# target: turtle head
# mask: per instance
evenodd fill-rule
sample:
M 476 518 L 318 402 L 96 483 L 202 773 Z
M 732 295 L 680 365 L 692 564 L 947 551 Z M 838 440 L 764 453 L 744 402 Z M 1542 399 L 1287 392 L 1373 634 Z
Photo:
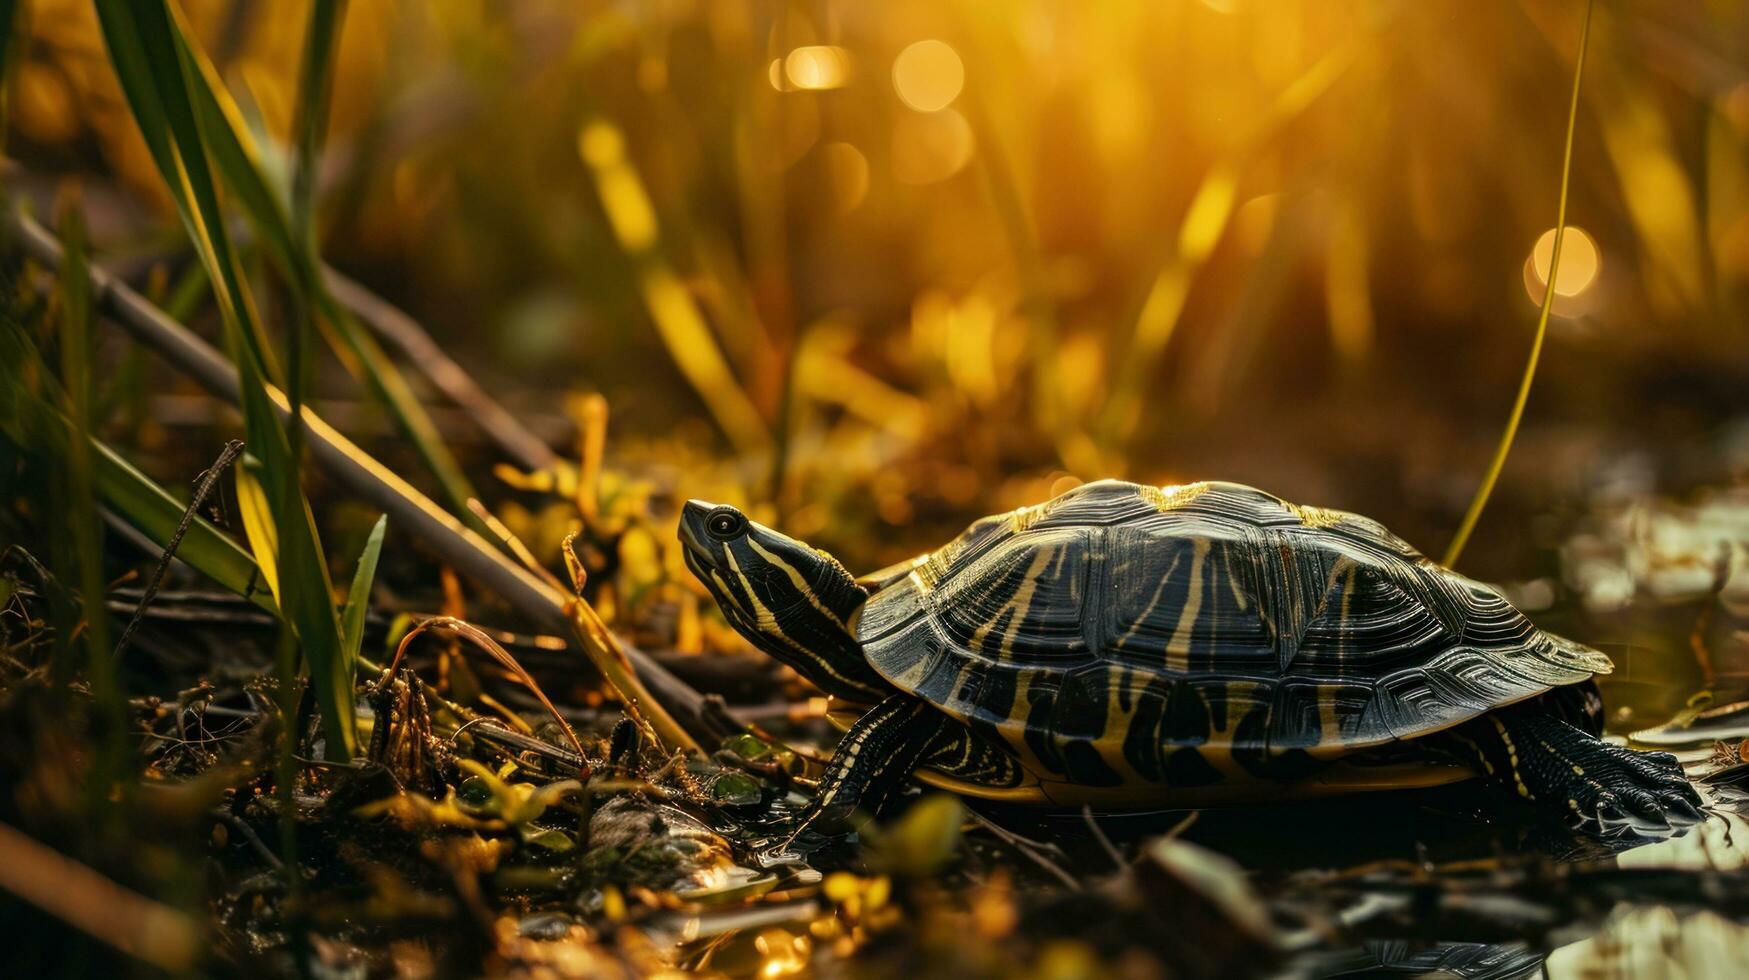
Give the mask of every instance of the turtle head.
M 856 700 L 877 699 L 892 691 L 865 662 L 853 625 L 868 595 L 839 562 L 827 554 L 752 520 L 735 507 L 694 500 L 684 505 L 678 530 L 687 566 L 714 597 L 729 623 L 759 649 L 797 670 L 827 693 Z

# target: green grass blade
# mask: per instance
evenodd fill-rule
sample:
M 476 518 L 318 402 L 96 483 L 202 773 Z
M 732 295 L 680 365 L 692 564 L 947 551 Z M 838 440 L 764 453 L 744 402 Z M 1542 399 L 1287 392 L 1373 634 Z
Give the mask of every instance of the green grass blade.
M 93 468 L 93 484 L 97 498 L 112 512 L 161 547 L 167 547 L 183 517 L 185 506 L 105 443 L 91 438 L 89 442 Z M 277 617 L 280 611 L 265 587 L 257 564 L 247 551 L 204 518 L 194 518 L 178 546 L 175 558 L 220 586 L 253 602 L 258 608 Z M 60 457 L 70 451 L 67 422 L 63 417 L 57 426 L 40 428 L 34 443 L 24 445 L 13 431 L 0 431 L 0 439 L 19 450 Z
M 1591 23 L 1592 3 L 1588 0 L 1583 21 L 1571 92 L 1563 156 L 1555 235 L 1546 286 L 1532 346 L 1516 397 L 1500 441 L 1484 478 L 1470 504 L 1463 521 L 1444 555 L 1443 565 L 1455 566 L 1475 528 L 1504 467 L 1526 408 L 1543 347 L 1553 304 L 1564 235 L 1579 97 Z
M 336 0 L 313 0 L 307 21 L 299 76 L 293 128 L 296 148 L 291 194 L 291 208 L 295 234 L 311 254 L 315 254 L 314 192 L 319 150 L 326 130 L 332 82 L 332 66 L 341 23 L 341 3 Z
M 370 456 L 313 413 L 305 413 L 312 456 L 337 484 L 390 514 L 402 529 L 470 580 L 498 595 L 536 626 L 562 631 L 572 628 L 568 596 L 481 538 L 384 464 Z M 168 318 L 120 279 L 105 271 L 93 269 L 103 312 L 211 393 L 230 402 L 241 402 L 235 371 L 210 344 Z M 642 651 L 616 641 L 648 687 L 671 710 L 684 717 L 695 732 L 705 733 L 702 695 Z M 25 252 L 53 269 L 65 261 L 61 245 L 33 219 L 14 210 L 6 222 Z M 283 412 L 284 397 L 275 390 L 272 395 Z
M 328 291 L 316 249 L 310 200 L 300 198 L 313 194 L 314 159 L 305 160 L 300 152 L 291 214 L 274 191 L 260 163 L 260 155 L 239 112 L 217 74 L 179 18 L 170 21 L 177 50 L 189 67 L 189 92 L 216 169 L 280 271 L 306 309 L 316 314 L 327 342 L 352 373 L 363 380 L 437 480 L 452 511 L 480 532 L 487 531 L 468 510 L 465 501 L 478 495 L 405 378 L 381 346 Z M 305 73 L 320 72 L 320 78 L 300 78 L 299 148 L 312 154 L 319 141 L 316 131 L 326 116 L 326 95 L 338 18 L 337 9 L 324 16 L 322 8 L 336 5 L 319 3 L 312 6 L 309 41 L 326 53 L 305 52 Z M 303 100 L 321 98 L 320 106 L 307 105 Z
M 622 130 L 604 118 L 593 118 L 586 123 L 578 139 L 579 153 L 593 180 L 609 228 L 621 250 L 637 269 L 639 291 L 650 319 L 676 368 L 692 387 L 729 440 L 744 454 L 759 455 L 771 449 L 771 435 L 755 404 L 741 386 L 696 301 L 663 249 L 660 228 L 643 179 L 629 158 Z
M 97 0 L 97 10 L 113 66 L 140 131 L 177 205 L 190 238 L 216 283 L 215 298 L 226 326 L 226 343 L 240 368 L 271 378 L 279 376 L 271 364 L 268 346 L 229 244 L 209 159 L 183 75 L 183 65 L 174 45 L 170 13 L 162 3 L 126 3 L 119 0 Z M 262 451 L 252 436 L 252 449 Z
M 170 290 L 168 296 L 162 300 L 161 306 L 166 315 L 179 322 L 187 321 L 210 295 L 210 283 L 204 267 L 198 263 L 191 263 Z
M 357 750 L 353 681 L 355 664 L 342 647 L 328 573 L 312 514 L 297 482 L 298 461 L 268 393 L 268 381 L 278 374 L 224 223 L 210 148 L 232 130 L 199 110 L 197 93 L 208 89 L 192 51 L 178 40 L 182 33 L 175 14 L 165 2 L 97 1 L 98 16 L 116 73 L 196 249 L 213 282 L 213 295 L 236 370 L 248 444 L 269 478 L 263 482 L 276 529 L 281 606 L 298 637 L 323 716 L 330 759 L 348 760 Z
M 92 440 L 96 461 L 96 483 L 99 495 L 113 511 L 160 546 L 167 547 L 184 516 L 184 505 L 103 443 Z M 252 557 L 219 529 L 201 517 L 193 519 L 176 550 L 178 560 L 277 617 L 280 610 L 265 586 L 260 568 Z
M 62 385 L 72 432 L 64 454 L 57 455 L 65 480 L 62 497 L 55 503 L 64 519 L 59 551 L 62 565 L 56 570 L 63 580 L 79 583 L 85 643 L 84 668 L 94 702 L 109 734 L 102 744 L 87 790 L 101 809 L 111 799 L 111 782 L 123 772 L 126 707 L 110 652 L 111 624 L 104 600 L 106 585 L 103 564 L 102 528 L 99 519 L 89 435 L 94 401 L 91 367 L 93 356 L 92 299 L 85 229 L 76 197 L 65 197 L 60 232 L 67 259 L 60 278 L 62 322 L 59 342 Z
M 0 435 L 21 451 L 59 459 L 71 454 L 72 421 L 23 382 L 26 377 L 48 379 L 40 355 L 21 327 L 0 321 L 0 361 L 19 369 L 0 372 Z M 98 439 L 90 438 L 94 493 L 109 509 L 160 546 L 167 546 L 184 516 L 185 505 Z M 220 585 L 252 601 L 265 611 L 278 615 L 278 609 L 263 586 L 256 563 L 237 543 L 203 518 L 193 519 L 177 550 L 178 559 Z
M 246 456 L 235 467 L 235 489 L 245 536 L 263 581 L 276 601 L 283 602 L 280 585 L 279 536 L 273 510 L 260 473 L 261 465 L 259 460 Z
M 374 525 L 361 552 L 349 590 L 348 599 L 342 617 L 342 642 L 355 658 L 360 654 L 365 622 L 369 607 L 371 591 L 386 531 L 388 518 L 384 514 Z

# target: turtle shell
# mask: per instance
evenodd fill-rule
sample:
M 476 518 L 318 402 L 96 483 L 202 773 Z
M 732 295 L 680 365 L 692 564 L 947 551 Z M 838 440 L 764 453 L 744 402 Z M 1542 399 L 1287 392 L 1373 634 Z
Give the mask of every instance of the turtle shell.
M 1105 480 L 1074 489 L 1038 506 L 982 519 L 872 596 L 856 624 L 867 658 L 888 681 L 1010 746 L 1039 778 L 1095 787 L 1147 783 L 1205 785 L 1231 778 L 1291 778 L 1330 758 L 1439 731 L 1504 705 L 1611 670 L 1603 654 L 1538 630 L 1495 589 L 1441 568 L 1370 518 L 1296 505 L 1244 485 L 1210 482 L 1162 488 Z

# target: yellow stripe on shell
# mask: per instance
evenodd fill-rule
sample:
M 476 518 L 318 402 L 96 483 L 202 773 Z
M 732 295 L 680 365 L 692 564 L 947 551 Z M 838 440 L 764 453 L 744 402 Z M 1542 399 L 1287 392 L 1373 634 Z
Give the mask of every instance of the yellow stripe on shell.
M 1148 604 L 1114 645 L 1115 649 L 1121 650 L 1147 620 L 1157 606 L 1163 596 L 1165 589 L 1178 567 L 1183 554 L 1176 554 L 1168 568 L 1159 581 Z
M 1210 485 L 1206 480 L 1193 483 L 1160 487 L 1150 486 L 1138 486 L 1138 496 L 1160 512 L 1165 512 L 1183 507 L 1204 494 L 1210 489 Z
M 1284 501 L 1284 506 L 1306 527 L 1317 529 L 1333 527 L 1340 523 L 1346 515 L 1342 512 L 1320 507 L 1296 504 Z
M 1168 670 L 1187 674 L 1193 630 L 1201 612 L 1203 571 L 1210 549 L 1210 541 L 1205 538 L 1196 538 L 1193 545 L 1193 560 L 1185 603 L 1181 610 L 1176 629 L 1166 648 L 1166 666 Z

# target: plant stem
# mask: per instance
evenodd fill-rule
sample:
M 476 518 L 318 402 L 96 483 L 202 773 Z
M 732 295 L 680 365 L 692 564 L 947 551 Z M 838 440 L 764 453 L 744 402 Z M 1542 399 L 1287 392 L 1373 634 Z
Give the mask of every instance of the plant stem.
M 1443 565 L 1454 566 L 1467 544 L 1497 482 L 1512 447 L 1527 404 L 1545 340 L 1553 303 L 1563 242 L 1571 172 L 1571 163 L 1581 83 L 1591 22 L 1592 2 L 1588 0 L 1583 21 L 1571 92 L 1564 149 L 1555 234 L 1545 290 L 1532 346 L 1513 407 L 1489 468 L 1471 503 L 1460 527 L 1444 555 Z

